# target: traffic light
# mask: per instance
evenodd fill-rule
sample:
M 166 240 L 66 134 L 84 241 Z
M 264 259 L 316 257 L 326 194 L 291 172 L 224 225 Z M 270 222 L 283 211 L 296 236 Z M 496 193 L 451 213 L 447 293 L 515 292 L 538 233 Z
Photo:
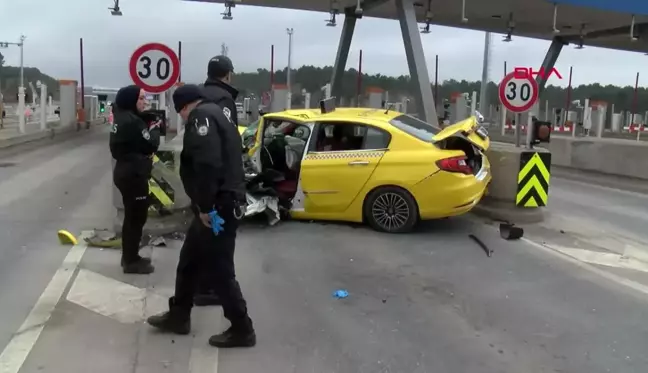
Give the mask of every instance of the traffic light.
M 100 104 L 100 113 L 104 113 L 105 111 L 105 104 L 106 103 L 102 102 Z
M 551 127 L 551 123 L 547 121 L 534 121 L 532 137 L 532 144 L 546 143 L 550 142 Z

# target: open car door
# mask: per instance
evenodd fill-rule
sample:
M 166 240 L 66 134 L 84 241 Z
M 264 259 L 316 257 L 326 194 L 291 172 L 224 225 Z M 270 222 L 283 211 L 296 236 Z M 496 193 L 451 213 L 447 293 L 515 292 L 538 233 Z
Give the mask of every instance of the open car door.
M 265 124 L 264 117 L 260 117 L 258 121 L 250 126 L 248 126 L 242 135 L 243 145 L 247 150 L 247 153 L 257 173 L 262 171 L 261 160 L 261 155 L 263 139 L 263 133 L 265 129 Z
M 488 132 L 478 121 L 476 116 L 471 116 L 471 117 L 447 127 L 433 137 L 433 142 L 439 142 L 454 136 L 463 138 L 467 140 L 482 151 L 484 151 L 488 149 L 490 145 L 490 140 L 488 136 Z

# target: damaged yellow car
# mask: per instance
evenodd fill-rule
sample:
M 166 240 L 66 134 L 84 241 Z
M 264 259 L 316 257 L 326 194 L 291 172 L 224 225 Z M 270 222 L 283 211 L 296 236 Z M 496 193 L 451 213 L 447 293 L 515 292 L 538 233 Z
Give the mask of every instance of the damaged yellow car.
M 293 219 L 363 222 L 380 231 L 398 233 L 411 231 L 419 221 L 456 216 L 469 212 L 482 198 L 491 179 L 489 162 L 484 153 L 489 146 L 488 134 L 475 116 L 443 129 L 433 126 L 414 117 L 387 109 L 357 108 L 335 108 L 331 99 L 320 102 L 320 109 L 302 109 L 266 114 L 243 134 L 247 155 L 248 194 L 259 196 L 266 194 L 276 198 L 280 207 Z

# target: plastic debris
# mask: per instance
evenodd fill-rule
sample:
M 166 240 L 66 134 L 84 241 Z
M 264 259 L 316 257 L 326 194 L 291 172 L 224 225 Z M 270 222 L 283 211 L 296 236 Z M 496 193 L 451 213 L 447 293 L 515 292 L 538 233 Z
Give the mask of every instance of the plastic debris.
M 152 237 L 149 242 L 149 244 L 150 246 L 159 247 L 167 246 L 164 237 L 160 236 L 156 237 Z
M 278 203 L 278 198 L 274 196 L 264 196 L 254 195 L 247 192 L 246 197 L 247 203 L 245 215 L 246 217 L 253 216 L 258 214 L 265 213 L 268 218 L 268 224 L 272 226 L 276 224 L 280 221 L 280 215 Z
M 339 289 L 333 292 L 333 297 L 340 299 L 342 299 L 348 297 L 349 294 L 348 291 L 341 289 Z
M 85 242 L 91 247 L 106 248 L 120 248 L 122 244 L 122 240 L 121 237 L 114 233 L 106 230 L 95 229 L 90 236 L 85 238 Z
M 515 224 L 507 223 L 501 223 L 499 227 L 500 235 L 502 239 L 509 240 L 515 240 L 519 239 L 523 236 L 524 232 L 522 228 L 513 226 Z
M 479 238 L 472 234 L 467 235 L 480 246 L 484 251 L 488 257 L 491 257 L 493 253 L 493 250 L 492 250 L 485 245 Z
M 184 241 L 185 237 L 185 234 L 181 232 L 173 232 L 164 236 L 165 238 L 173 240 L 177 240 Z
M 75 245 L 78 243 L 76 238 L 74 235 L 69 232 L 65 230 L 59 230 L 57 233 L 59 241 L 61 245 Z

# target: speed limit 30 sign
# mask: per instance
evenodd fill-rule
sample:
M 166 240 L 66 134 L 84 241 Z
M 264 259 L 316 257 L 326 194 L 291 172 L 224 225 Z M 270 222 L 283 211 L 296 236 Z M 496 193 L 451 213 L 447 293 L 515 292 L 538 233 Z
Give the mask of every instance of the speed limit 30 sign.
M 165 45 L 160 43 L 148 43 L 137 48 L 130 58 L 129 66 L 129 70 L 132 81 L 147 92 L 152 93 L 161 93 L 168 90 L 177 82 L 180 72 L 180 63 L 176 54 L 172 49 Z
M 537 83 L 531 76 L 520 77 L 516 77 L 516 74 L 513 72 L 506 75 L 499 86 L 499 97 L 502 104 L 510 111 L 516 113 L 524 112 L 530 109 L 537 102 L 539 91 Z

